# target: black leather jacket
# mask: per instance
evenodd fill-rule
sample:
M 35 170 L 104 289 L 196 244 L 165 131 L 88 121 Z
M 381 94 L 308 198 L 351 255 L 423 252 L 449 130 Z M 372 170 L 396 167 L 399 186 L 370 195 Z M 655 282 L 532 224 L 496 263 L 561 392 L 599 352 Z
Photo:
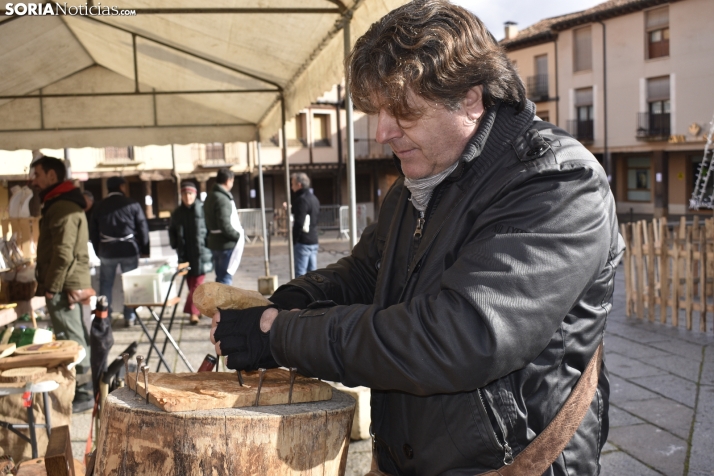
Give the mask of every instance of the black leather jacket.
M 371 411 L 380 469 L 394 475 L 472 475 L 502 466 L 509 453 L 516 456 L 539 434 L 557 413 L 601 341 L 611 303 L 615 269 L 624 248 L 617 226 L 614 201 L 603 169 L 582 145 L 554 125 L 534 120 L 534 105 L 529 102 L 522 113 L 502 104 L 490 108 L 452 175 L 436 188 L 426 213 L 426 224 L 421 238 L 415 237 L 416 215 L 401 177 L 386 195 L 377 223 L 367 228 L 349 257 L 290 282 L 283 290 L 300 290 L 314 303 L 301 311 L 280 311 L 270 333 L 272 354 L 281 365 L 296 367 L 304 374 L 372 389 Z M 603 365 L 597 393 L 577 433 L 545 475 L 598 475 L 599 455 L 608 435 L 608 377 Z

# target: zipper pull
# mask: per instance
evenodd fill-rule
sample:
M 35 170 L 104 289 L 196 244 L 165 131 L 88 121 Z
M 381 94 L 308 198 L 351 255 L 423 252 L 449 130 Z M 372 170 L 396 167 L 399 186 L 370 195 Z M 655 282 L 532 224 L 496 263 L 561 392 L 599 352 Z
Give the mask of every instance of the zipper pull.
M 503 461 L 504 465 L 508 466 L 512 464 L 513 464 L 514 460 L 512 453 L 512 449 L 510 447 L 507 442 L 504 442 L 504 452 L 505 452 Z
M 414 234 L 414 238 L 416 239 L 420 239 L 422 235 L 422 231 L 425 223 L 424 214 L 423 212 L 420 212 L 420 216 L 417 220 L 416 224 L 416 228 Z

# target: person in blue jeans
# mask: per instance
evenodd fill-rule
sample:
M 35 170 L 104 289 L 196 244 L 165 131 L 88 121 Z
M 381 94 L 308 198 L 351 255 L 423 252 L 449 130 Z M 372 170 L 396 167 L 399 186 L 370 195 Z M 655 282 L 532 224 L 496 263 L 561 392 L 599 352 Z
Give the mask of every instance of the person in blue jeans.
M 233 277 L 227 270 L 233 249 L 240 238 L 240 233 L 231 225 L 231 216 L 235 207 L 234 201 L 231 191 L 234 181 L 234 174 L 229 168 L 223 168 L 218 171 L 215 184 L 207 196 L 204 205 L 205 222 L 208 233 L 208 247 L 211 251 L 214 268 L 216 275 L 216 282 L 231 285 Z
M 310 178 L 304 173 L 300 172 L 291 174 L 291 188 L 294 194 L 292 201 L 292 212 L 294 219 L 292 231 L 295 269 L 295 276 L 298 277 L 317 269 L 318 236 L 317 230 L 320 202 L 310 189 Z
M 128 184 L 123 177 L 116 176 L 109 178 L 107 182 L 108 194 L 101 202 L 94 207 L 89 226 L 90 239 L 100 259 L 99 294 L 107 297 L 110 307 L 112 303 L 112 289 L 115 281 L 117 266 L 122 273 L 133 270 L 138 267 L 140 255 L 148 256 L 150 251 L 148 223 L 141 205 L 135 200 L 128 197 Z M 136 315 L 133 308 L 124 307 L 124 323 L 127 327 L 133 325 L 136 321 Z

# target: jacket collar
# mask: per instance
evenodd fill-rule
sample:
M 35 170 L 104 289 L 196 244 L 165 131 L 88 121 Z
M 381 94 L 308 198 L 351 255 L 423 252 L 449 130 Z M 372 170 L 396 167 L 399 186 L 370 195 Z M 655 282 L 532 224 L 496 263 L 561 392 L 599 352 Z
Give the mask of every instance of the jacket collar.
M 65 181 L 63 182 L 59 182 L 45 189 L 40 192 L 40 197 L 43 203 L 48 201 L 60 195 L 68 192 L 76 188 L 71 181 Z
M 223 194 L 231 200 L 233 200 L 233 197 L 224 187 L 217 183 L 213 185 L 213 190 L 214 192 L 218 192 Z

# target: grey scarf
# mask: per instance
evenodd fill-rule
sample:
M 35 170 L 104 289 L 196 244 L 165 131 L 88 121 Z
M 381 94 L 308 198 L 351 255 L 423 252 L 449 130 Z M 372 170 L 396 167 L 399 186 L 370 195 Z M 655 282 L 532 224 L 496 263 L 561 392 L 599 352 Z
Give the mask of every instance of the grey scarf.
M 420 212 L 424 213 L 428 205 L 434 189 L 439 184 L 455 170 L 458 165 L 459 159 L 453 165 L 441 172 L 432 176 L 413 180 L 405 177 L 405 185 L 411 193 L 411 201 L 414 207 Z

